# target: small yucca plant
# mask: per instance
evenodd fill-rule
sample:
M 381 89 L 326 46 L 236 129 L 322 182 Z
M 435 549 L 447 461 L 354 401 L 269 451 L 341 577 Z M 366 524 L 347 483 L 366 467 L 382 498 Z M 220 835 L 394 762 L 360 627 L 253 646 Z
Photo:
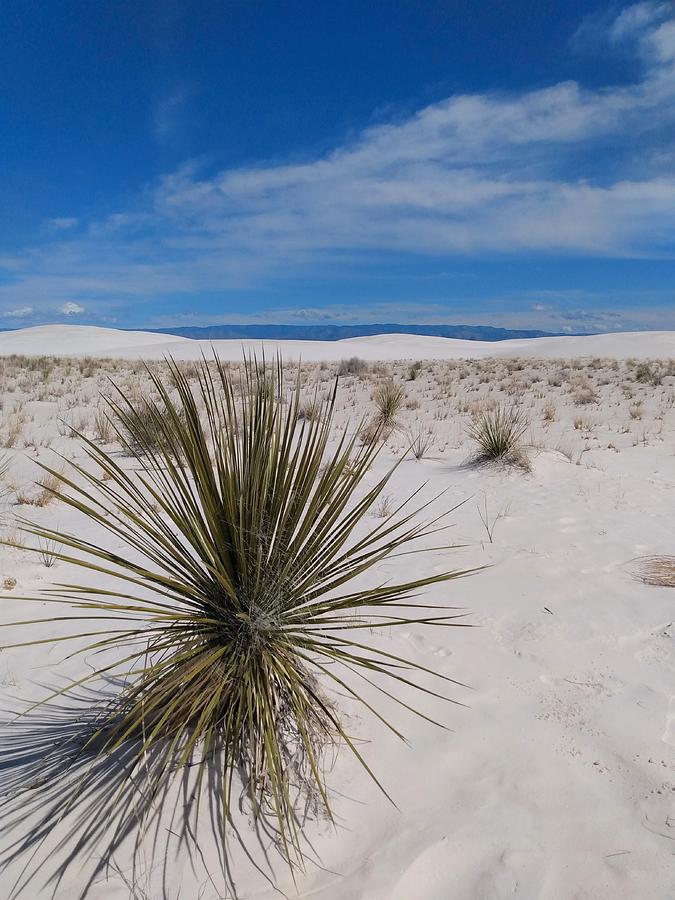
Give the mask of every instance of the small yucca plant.
M 493 409 L 479 411 L 467 428 L 468 435 L 477 444 L 477 449 L 472 458 L 473 462 L 478 464 L 496 461 L 511 463 L 527 468 L 528 464 L 521 442 L 529 424 L 527 419 L 517 408 L 498 405 Z
M 246 362 L 238 377 L 218 361 L 199 365 L 194 382 L 170 360 L 170 387 L 155 372 L 149 372 L 158 400 L 144 402 L 142 412 L 122 395 L 108 403 L 121 440 L 140 451 L 130 472 L 93 442 L 82 436 L 91 465 L 71 463 L 69 473 L 54 472 L 63 486 L 56 495 L 110 538 L 111 549 L 85 537 L 30 525 L 25 529 L 43 541 L 59 542 L 53 557 L 110 580 L 110 585 L 64 584 L 48 592 L 47 601 L 71 606 L 71 621 L 91 620 L 86 631 L 71 636 L 87 642 L 78 652 L 116 651 L 120 662 L 104 665 L 42 702 L 71 695 L 76 702 L 82 690 L 105 679 L 118 686 L 94 714 L 90 733 L 77 754 L 92 757 L 90 774 L 77 779 L 73 791 L 55 796 L 53 808 L 36 833 L 43 836 L 63 811 L 80 810 L 79 844 L 103 856 L 101 809 L 118 818 L 107 856 L 190 765 L 197 769 L 197 787 L 183 802 L 188 810 L 205 791 L 218 810 L 210 819 L 222 842 L 240 790 L 245 790 L 254 813 L 273 817 L 279 850 L 290 865 L 303 863 L 302 822 L 296 807 L 297 780 L 331 816 L 321 749 L 344 744 L 375 778 L 329 695 L 331 687 L 351 696 L 386 723 L 354 684 L 354 673 L 369 683 L 386 675 L 394 687 L 383 694 L 426 719 L 396 696 L 396 685 L 413 685 L 411 673 L 431 671 L 367 641 L 370 630 L 418 624 L 459 625 L 458 617 L 413 600 L 424 588 L 468 573 L 451 571 L 373 587 L 353 580 L 417 540 L 442 529 L 437 519 L 420 525 L 414 511 L 400 507 L 366 533 L 362 527 L 392 472 L 364 491 L 361 484 L 378 451 L 377 443 L 358 445 L 358 431 L 333 434 L 334 392 L 322 405 L 321 416 L 300 419 L 300 378 L 288 397 L 280 363 L 271 374 L 257 362 Z M 107 774 L 101 786 L 102 760 L 121 758 L 126 790 Z M 142 777 L 144 790 L 130 800 L 130 785 Z M 91 801 L 92 779 L 104 794 L 102 803 Z
M 377 421 L 386 429 L 390 429 L 396 427 L 397 423 L 397 417 L 404 403 L 406 394 L 403 385 L 398 385 L 391 381 L 386 381 L 377 385 L 373 393 L 373 399 L 378 410 Z

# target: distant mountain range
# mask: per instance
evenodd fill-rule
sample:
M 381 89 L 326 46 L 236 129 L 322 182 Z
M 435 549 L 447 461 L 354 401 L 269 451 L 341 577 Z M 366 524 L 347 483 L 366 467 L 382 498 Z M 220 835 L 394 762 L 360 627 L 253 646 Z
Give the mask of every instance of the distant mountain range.
M 151 331 L 202 340 L 249 339 L 333 341 L 357 337 L 399 333 L 492 342 L 504 340 L 556 336 L 554 333 L 536 330 L 519 330 L 477 325 L 416 325 L 384 323 L 380 324 L 348 325 L 342 324 L 302 325 L 266 324 L 195 326 L 155 329 Z

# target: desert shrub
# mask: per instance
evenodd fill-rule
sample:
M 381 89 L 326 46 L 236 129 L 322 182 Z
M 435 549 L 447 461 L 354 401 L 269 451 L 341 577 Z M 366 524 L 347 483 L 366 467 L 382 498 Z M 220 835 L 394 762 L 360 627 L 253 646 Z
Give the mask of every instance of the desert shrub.
M 477 444 L 477 449 L 472 458 L 472 462 L 479 464 L 494 461 L 510 462 L 527 468 L 527 460 L 521 442 L 529 424 L 527 419 L 517 408 L 498 405 L 496 408 L 479 410 L 467 428 L 467 435 Z
M 355 356 L 348 359 L 343 359 L 339 364 L 338 371 L 338 375 L 342 376 L 347 375 L 360 375 L 365 374 L 368 370 L 368 364 L 361 358 Z
M 36 538 L 62 545 L 50 554 L 92 576 L 92 584 L 61 584 L 48 597 L 71 608 L 67 620 L 85 620 L 71 636 L 87 664 L 100 658 L 92 650 L 117 651 L 117 665 L 106 662 L 47 697 L 43 704 L 71 699 L 79 723 L 92 721 L 90 735 L 78 743 L 76 759 L 59 768 L 59 758 L 42 753 L 38 762 L 41 788 L 20 801 L 15 820 L 24 821 L 29 803 L 40 817 L 21 846 L 24 851 L 37 846 L 56 824 L 77 844 L 72 859 L 95 853 L 102 869 L 128 834 L 160 821 L 162 808 L 175 782 L 179 799 L 168 809 L 181 846 L 190 839 L 201 800 L 227 860 L 227 835 L 233 814 L 243 802 L 283 855 L 291 866 L 305 860 L 301 798 L 331 816 L 323 751 L 343 744 L 375 779 L 327 689 L 348 694 L 386 725 L 386 719 L 364 698 L 350 673 L 375 682 L 390 679 L 391 689 L 379 688 L 394 703 L 397 685 L 415 686 L 415 673 L 434 673 L 367 638 L 372 628 L 410 627 L 415 623 L 452 625 L 454 616 L 411 602 L 426 587 L 467 573 L 438 572 L 398 583 L 388 577 L 354 585 L 351 581 L 392 555 L 408 552 L 439 528 L 437 517 L 425 525 L 407 505 L 404 515 L 351 536 L 383 494 L 393 468 L 371 486 L 362 482 L 378 452 L 378 444 L 358 446 L 358 435 L 346 431 L 332 444 L 335 391 L 316 420 L 298 420 L 299 385 L 286 397 L 280 365 L 273 393 L 260 388 L 266 373 L 252 362 L 244 366 L 244 391 L 237 390 L 225 366 L 202 364 L 196 387 L 174 365 L 175 396 L 156 373 L 150 375 L 157 398 L 144 407 L 158 439 L 152 454 L 142 454 L 129 472 L 92 440 L 82 437 L 88 459 L 70 462 L 67 476 L 42 466 L 63 483 L 62 501 L 108 538 L 92 544 L 92 528 L 83 537 L 32 524 L 24 529 Z M 147 443 L 146 419 L 122 396 L 110 402 L 112 413 L 133 442 Z M 87 714 L 78 691 L 102 683 L 108 686 L 105 701 Z M 103 577 L 113 579 L 110 592 L 100 585 Z M 61 634 L 36 642 L 65 641 Z
M 589 405 L 598 401 L 598 394 L 592 386 L 579 387 L 574 395 L 574 401 L 576 405 Z
M 320 401 L 316 398 L 299 403 L 298 409 L 298 419 L 305 420 L 312 422 L 320 419 L 322 413 L 323 407 Z
M 417 360 L 409 366 L 408 371 L 408 375 L 407 377 L 409 381 L 415 381 L 422 368 L 422 364 L 421 361 Z
M 637 382 L 649 384 L 656 387 L 662 383 L 662 372 L 656 368 L 651 366 L 648 362 L 640 362 L 635 369 L 634 377 Z
M 376 418 L 364 423 L 359 430 L 359 439 L 362 445 L 370 445 L 384 442 L 390 437 L 392 429 L 385 427 L 381 421 Z
M 166 450 L 166 419 L 176 417 L 182 421 L 174 423 L 176 427 L 184 426 L 185 410 L 172 404 L 168 405 L 144 397 L 130 399 L 120 393 L 119 405 L 112 407 L 118 411 L 111 421 L 111 427 L 122 446 L 123 453 L 128 456 L 141 457 L 149 457 L 157 460 L 162 458 Z M 174 442 L 171 446 L 177 454 L 182 452 L 180 446 Z M 175 462 L 181 458 L 178 454 L 173 457 Z

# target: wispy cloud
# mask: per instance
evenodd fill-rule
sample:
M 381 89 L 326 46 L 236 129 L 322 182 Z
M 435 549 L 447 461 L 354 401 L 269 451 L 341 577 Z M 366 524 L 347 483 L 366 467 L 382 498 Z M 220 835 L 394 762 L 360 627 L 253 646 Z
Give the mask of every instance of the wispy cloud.
M 159 98 L 154 104 L 152 110 L 152 129 L 155 137 L 159 143 L 164 143 L 176 137 L 182 131 L 185 122 L 187 103 L 190 96 L 190 92 L 186 84 L 178 84 Z
M 63 304 L 59 309 L 60 313 L 66 316 L 70 316 L 83 314 L 85 311 L 85 307 L 79 304 L 72 301 L 70 301 Z
M 75 227 L 78 223 L 78 219 L 74 217 L 56 217 L 58 218 L 53 218 L 48 221 L 48 226 L 55 231 L 66 231 Z
M 235 290 L 285 275 L 311 275 L 331 266 L 356 266 L 394 253 L 452 258 L 457 256 L 545 254 L 614 257 L 639 256 L 671 258 L 675 255 L 675 161 L 671 152 L 675 130 L 675 21 L 670 3 L 643 1 L 601 22 L 601 37 L 607 46 L 623 41 L 642 60 L 643 74 L 635 84 L 588 90 L 572 80 L 529 92 L 456 95 L 422 109 L 411 117 L 366 129 L 356 139 L 325 156 L 290 165 L 280 162 L 207 174 L 191 163 L 153 184 L 135 205 L 12 259 L 7 283 L 0 286 L 0 303 L 39 306 L 38 296 L 95 310 L 115 302 L 207 291 Z M 155 126 L 159 136 L 170 133 L 172 117 L 183 101 L 179 93 L 157 109 Z
M 13 319 L 24 319 L 33 316 L 34 312 L 34 308 L 30 306 L 26 306 L 24 307 L 7 310 L 1 313 L 2 318 Z
M 361 324 L 366 323 L 490 325 L 523 329 L 538 329 L 557 333 L 568 332 L 628 331 L 646 328 L 675 329 L 675 295 L 674 291 L 608 292 L 573 290 L 559 291 L 541 290 L 488 295 L 480 298 L 461 298 L 451 302 L 430 302 L 413 294 L 406 301 L 386 302 L 366 302 L 355 305 L 337 303 L 319 307 L 294 307 L 284 306 L 259 312 L 242 312 L 221 314 L 207 314 L 194 311 L 153 317 L 150 326 L 158 328 L 184 326 L 262 324 Z

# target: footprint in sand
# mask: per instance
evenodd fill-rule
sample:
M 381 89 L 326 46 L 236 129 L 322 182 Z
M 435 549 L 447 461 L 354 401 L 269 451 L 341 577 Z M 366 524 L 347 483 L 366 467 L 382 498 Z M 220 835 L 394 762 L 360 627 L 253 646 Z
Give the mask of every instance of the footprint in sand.
M 675 696 L 671 696 L 668 711 L 666 718 L 666 727 L 662 739 L 666 743 L 675 748 Z

